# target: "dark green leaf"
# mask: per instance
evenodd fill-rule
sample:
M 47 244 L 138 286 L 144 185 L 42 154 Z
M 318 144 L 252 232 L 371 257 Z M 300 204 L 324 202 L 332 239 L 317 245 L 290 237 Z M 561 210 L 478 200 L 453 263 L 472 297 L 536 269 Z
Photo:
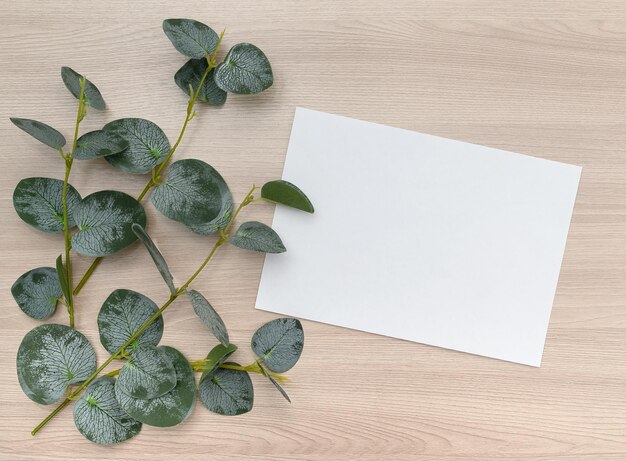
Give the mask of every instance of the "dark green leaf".
M 255 221 L 250 221 L 242 224 L 234 235 L 229 238 L 229 242 L 235 246 L 244 249 L 267 253 L 281 253 L 286 251 L 286 250 L 280 238 L 276 232 L 268 226 L 262 223 Z
M 294 208 L 311 213 L 315 212 L 312 204 L 305 194 L 297 187 L 291 183 L 283 180 L 277 180 L 266 183 L 261 190 L 261 197 L 267 200 Z
M 160 396 L 172 390 L 176 385 L 176 372 L 173 364 L 168 355 L 154 346 L 148 345 L 141 345 L 136 348 L 129 359 L 120 371 L 118 379 L 116 383 L 116 392 L 122 392 L 135 399 L 152 399 Z
M 64 136 L 55 129 L 44 123 L 35 120 L 11 117 L 10 119 L 13 124 L 44 144 L 50 147 L 58 150 L 65 146 L 66 140 Z
M 86 197 L 75 207 L 74 216 L 79 229 L 72 237 L 72 247 L 81 255 L 98 257 L 110 255 L 132 244 L 137 238 L 132 229 L 132 224 L 135 223 L 146 226 L 146 216 L 143 206 L 132 197 L 124 193 L 116 191 L 99 191 Z
M 63 295 L 67 302 L 70 298 L 70 289 L 67 277 L 66 269 L 63 264 L 62 256 L 60 254 L 56 260 L 56 270 L 57 278 L 59 282 Z
M 126 149 L 129 145 L 128 141 L 114 133 L 102 130 L 97 130 L 86 133 L 77 139 L 77 149 L 71 154 L 75 159 L 84 160 L 93 159 L 98 157 L 107 156 L 118 153 Z
M 76 402 L 73 413 L 75 424 L 80 433 L 89 440 L 98 444 L 105 445 L 120 443 L 133 437 L 140 432 L 142 424 L 127 414 L 120 405 L 115 396 L 115 379 L 106 376 L 97 379 L 90 384 L 81 399 Z
M 58 300 L 63 294 L 57 273 L 54 268 L 46 267 L 40 267 L 31 270 L 20 276 L 14 283 L 11 288 L 11 292 L 18 305 L 24 313 L 34 319 L 41 320 L 48 318 L 53 314 L 56 308 Z
M 155 244 L 150 237 L 145 231 L 143 227 L 138 224 L 133 224 L 132 229 L 135 234 L 143 243 L 148 251 L 161 275 L 165 281 L 172 294 L 176 294 L 176 290 L 171 272 L 163 256 L 160 252 Z
M 219 35 L 209 27 L 202 23 L 191 19 L 167 19 L 163 21 L 163 30 L 174 46 L 180 53 L 193 58 L 202 58 L 213 53 L 219 41 Z
M 190 96 L 190 85 L 195 92 L 203 76 L 207 69 L 208 64 L 205 58 L 201 59 L 191 59 L 180 68 L 176 73 L 174 78 L 175 82 L 181 89 L 185 93 Z M 205 79 L 201 88 L 198 94 L 198 99 L 212 105 L 221 105 L 225 103 L 227 97 L 227 93 L 216 85 L 214 79 L 215 69 L 212 69 Z
M 142 327 L 158 310 L 157 305 L 147 297 L 137 292 L 126 289 L 117 289 L 110 294 L 101 307 L 97 320 L 101 343 L 110 354 L 114 353 Z M 129 348 L 144 345 L 157 346 L 163 334 L 164 326 L 163 320 L 160 315 L 153 323 L 145 329 Z
M 79 99 L 80 96 L 82 75 L 77 73 L 72 69 L 68 67 L 62 67 L 61 72 L 62 79 L 66 87 L 75 98 Z M 103 98 L 97 87 L 91 82 L 88 79 L 85 84 L 84 97 L 85 104 L 99 110 L 104 110 L 106 106 Z
M 252 409 L 254 398 L 253 386 L 250 377 L 246 371 L 227 369 L 221 368 L 217 368 L 201 381 L 198 387 L 200 400 L 205 407 L 211 411 L 223 415 L 232 416 L 242 414 L 248 412 Z M 240 366 L 237 363 L 229 362 L 230 365 Z
M 170 149 L 170 144 L 164 132 L 155 124 L 149 120 L 138 118 L 126 118 L 113 121 L 103 127 L 104 131 L 110 132 L 122 137 L 129 143 L 128 148 L 122 152 L 104 157 L 113 167 L 125 172 L 135 174 L 144 174 L 163 162 Z
M 65 325 L 53 324 L 45 324 L 37 327 L 26 334 L 19 347 L 17 355 L 17 372 L 20 385 L 27 396 L 32 400 L 38 403 L 48 405 L 57 402 L 64 394 L 66 389 L 69 385 L 85 381 L 96 369 L 96 354 L 86 337 L 77 331 Z
M 261 364 L 257 362 L 262 374 L 276 387 L 284 398 L 290 403 L 291 403 L 291 401 L 288 395 L 284 389 L 282 387 L 264 368 Z
M 195 401 L 196 384 L 193 371 L 187 360 L 180 352 L 173 348 L 165 346 L 157 348 L 167 355 L 172 362 L 176 371 L 176 386 L 170 391 L 157 398 L 144 400 L 132 398 L 116 388 L 116 396 L 122 407 L 129 415 L 141 422 L 152 426 L 163 427 L 175 426 L 191 415 Z
M 271 66 L 265 54 L 257 47 L 251 44 L 245 43 L 241 43 L 235 45 L 230 49 L 223 62 L 216 67 L 215 76 L 214 78 L 217 85 L 223 90 L 227 92 L 239 94 L 253 94 L 261 92 L 265 90 L 271 86 L 273 82 L 273 76 Z
M 34 177 L 21 180 L 14 190 L 13 199 L 14 207 L 21 219 L 28 224 L 44 232 L 63 232 L 63 212 L 62 201 L 63 181 L 51 178 Z M 81 200 L 80 194 L 68 183 L 67 190 L 68 228 L 75 226 L 74 215 L 74 210 Z
M 205 360 L 205 368 L 201 376 L 200 381 L 204 380 L 206 376 L 221 365 L 230 355 L 237 350 L 237 346 L 233 344 L 230 344 L 226 346 L 219 344 L 212 349 L 207 356 Z
M 229 338 L 226 326 L 219 315 L 205 298 L 198 292 L 194 290 L 187 291 L 187 295 L 190 299 L 195 312 L 205 325 L 210 329 L 213 334 L 225 347 L 229 345 Z
M 304 335 L 302 326 L 299 320 L 291 318 L 280 318 L 271 321 L 260 327 L 254 334 L 251 341 L 251 346 L 253 350 L 266 366 L 271 370 L 278 373 L 282 373 L 292 368 L 298 360 L 302 352 L 304 341 Z

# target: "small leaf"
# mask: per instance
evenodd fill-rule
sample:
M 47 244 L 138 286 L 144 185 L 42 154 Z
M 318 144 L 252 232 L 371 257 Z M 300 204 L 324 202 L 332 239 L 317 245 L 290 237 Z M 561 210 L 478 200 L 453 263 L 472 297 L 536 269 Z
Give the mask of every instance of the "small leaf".
M 150 237 L 145 231 L 143 227 L 138 224 L 133 224 L 132 229 L 135 234 L 144 244 L 149 253 L 172 294 L 176 294 L 176 290 L 171 272 L 163 256 L 160 252 L 155 244 Z
M 244 249 L 267 253 L 281 253 L 286 251 L 286 250 L 280 238 L 276 232 L 268 226 L 262 223 L 255 221 L 250 221 L 242 224 L 234 235 L 229 238 L 229 242 L 235 246 Z
M 64 394 L 69 385 L 81 382 L 90 377 L 96 370 L 96 353 L 85 336 L 77 331 L 67 326 L 58 324 L 45 324 L 37 327 L 26 334 L 19 347 L 17 355 L 17 369 L 18 379 L 23 391 L 32 400 L 41 404 L 48 405 L 57 402 Z
M 141 345 L 134 350 L 130 358 L 122 368 L 119 374 L 116 384 L 116 392 L 123 392 L 132 398 L 141 399 L 152 399 L 160 396 L 172 390 L 176 385 L 176 372 L 171 360 L 162 350 L 150 345 Z
M 103 127 L 104 131 L 110 132 L 122 137 L 129 143 L 128 148 L 122 152 L 107 156 L 104 159 L 114 167 L 125 172 L 135 174 L 144 174 L 163 162 L 170 149 L 170 144 L 164 132 L 154 123 L 148 120 L 139 118 L 125 118 L 112 121 Z
M 284 389 L 282 387 L 264 368 L 260 363 L 257 363 L 260 370 L 263 375 L 264 376 L 276 387 L 284 398 L 290 403 L 291 403 L 291 401 L 288 395 Z
M 89 440 L 98 444 L 105 445 L 117 444 L 133 437 L 140 432 L 142 424 L 128 415 L 121 407 L 115 396 L 115 379 L 106 376 L 94 380 L 89 386 L 82 397 L 76 403 L 73 412 L 75 424 L 80 433 Z
M 205 407 L 211 411 L 222 415 L 233 416 L 249 412 L 253 408 L 254 395 L 253 386 L 250 378 L 247 372 L 239 370 L 217 368 L 204 379 L 200 383 L 198 387 L 200 400 Z M 237 363 L 230 362 L 227 364 L 239 366 Z
M 232 196 L 222 176 L 213 168 L 205 162 L 194 159 L 186 159 L 175 162 L 168 168 L 166 181 L 156 187 L 151 199 L 155 207 L 168 218 L 185 224 L 195 232 L 203 234 L 209 234 L 226 225 L 232 209 Z
M 205 58 L 200 59 L 191 59 L 180 68 L 176 73 L 174 77 L 175 82 L 183 92 L 191 97 L 193 93 L 198 87 L 203 76 L 207 69 L 208 64 Z M 201 88 L 198 94 L 198 99 L 212 105 L 221 105 L 225 103 L 227 97 L 227 93 L 216 85 L 214 79 L 215 69 L 212 69 L 205 79 Z
M 176 373 L 176 386 L 170 391 L 157 398 L 144 400 L 132 398 L 116 388 L 116 397 L 123 409 L 132 417 L 145 424 L 160 427 L 170 427 L 181 423 L 191 415 L 195 401 L 196 385 L 193 371 L 187 360 L 180 352 L 173 348 L 165 346 L 157 348 L 166 354 L 173 363 Z
M 261 190 L 261 196 L 265 199 L 280 204 L 301 210 L 310 213 L 314 213 L 314 207 L 306 195 L 297 187 L 291 183 L 283 180 L 274 180 L 266 183 Z
M 62 201 L 63 181 L 57 179 L 37 177 L 22 179 L 14 189 L 13 200 L 14 207 L 19 216 L 24 222 L 42 231 L 52 233 L 63 232 L 63 212 Z M 75 226 L 74 215 L 74 210 L 81 200 L 80 194 L 68 183 L 67 190 L 68 228 Z
M 163 21 L 163 30 L 174 46 L 180 53 L 193 58 L 203 58 L 213 53 L 219 42 L 219 35 L 209 27 L 202 23 L 191 19 L 167 19 Z
M 303 349 L 304 337 L 302 326 L 299 320 L 291 318 L 280 318 L 271 321 L 260 327 L 254 334 L 251 341 L 251 346 L 253 350 L 266 366 L 271 370 L 278 373 L 282 373 L 292 368 L 299 359 Z
M 31 270 L 20 276 L 14 283 L 11 288 L 11 292 L 18 305 L 24 313 L 34 319 L 41 320 L 45 319 L 51 316 L 56 309 L 58 299 L 64 295 L 55 269 L 48 267 L 40 267 Z
M 146 216 L 143 206 L 132 197 L 124 193 L 116 191 L 100 191 L 87 196 L 75 207 L 74 216 L 79 229 L 72 237 L 72 247 L 81 255 L 98 257 L 110 255 L 128 246 L 138 239 L 132 230 L 132 224 L 135 223 L 146 226 Z
M 65 137 L 59 132 L 57 130 L 46 124 L 35 120 L 11 117 L 10 119 L 13 124 L 44 144 L 54 149 L 58 150 L 64 147 L 66 143 Z
M 205 298 L 198 292 L 194 290 L 187 291 L 187 295 L 190 299 L 195 312 L 205 325 L 210 329 L 213 334 L 225 347 L 229 345 L 229 338 L 226 326 L 219 315 Z
M 99 312 L 97 320 L 101 343 L 109 353 L 113 354 L 143 326 L 158 310 L 157 305 L 147 297 L 140 293 L 126 289 L 117 289 L 110 294 L 103 304 Z M 160 316 L 148 326 L 134 342 L 132 346 L 148 345 L 156 346 L 162 338 L 164 327 L 162 316 Z
M 126 140 L 116 134 L 109 131 L 99 130 L 86 133 L 77 139 L 77 149 L 72 153 L 72 157 L 79 160 L 87 160 L 119 153 L 127 148 L 130 144 Z
M 233 344 L 230 344 L 226 346 L 219 344 L 212 349 L 207 356 L 205 360 L 205 368 L 201 376 L 200 381 L 204 380 L 206 376 L 221 365 L 230 355 L 237 350 L 237 346 Z
M 271 66 L 265 54 L 257 47 L 251 44 L 245 43 L 241 43 L 235 45 L 230 49 L 223 62 L 216 67 L 214 79 L 218 87 L 227 92 L 239 94 L 253 94 L 261 92 L 265 90 L 271 86 L 273 82 L 273 76 Z
M 67 277 L 66 269 L 63 264 L 62 255 L 59 255 L 56 261 L 56 270 L 57 278 L 59 282 L 62 293 L 67 302 L 70 298 L 70 289 Z
M 61 72 L 62 79 L 66 87 L 75 98 L 79 100 L 81 89 L 81 81 L 83 77 L 72 69 L 68 67 L 62 67 Z M 106 106 L 103 98 L 99 90 L 93 83 L 88 80 L 86 80 L 84 95 L 85 104 L 99 110 L 104 110 Z

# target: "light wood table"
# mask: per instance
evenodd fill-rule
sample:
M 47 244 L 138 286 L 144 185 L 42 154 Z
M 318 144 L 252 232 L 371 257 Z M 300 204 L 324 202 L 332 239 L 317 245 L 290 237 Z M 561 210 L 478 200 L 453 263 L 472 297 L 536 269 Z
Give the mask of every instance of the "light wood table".
M 421 0 L 341 2 L 337 0 L 250 2 L 172 1 L 26 2 L 2 0 L 0 19 L 0 130 L 2 145 L 0 340 L 0 460 L 79 460 L 148 459 L 221 460 L 626 460 L 626 1 L 571 1 Z M 24 334 L 39 323 L 20 313 L 8 290 L 18 275 L 33 267 L 52 264 L 62 249 L 62 237 L 40 233 L 20 221 L 12 208 L 11 193 L 20 178 L 31 176 L 63 177 L 63 165 L 58 155 L 10 125 L 9 116 L 33 118 L 50 123 L 71 137 L 76 105 L 59 78 L 60 66 L 68 65 L 85 74 L 99 86 L 110 108 L 102 114 L 92 110 L 84 124 L 85 132 L 116 118 L 138 116 L 154 120 L 174 139 L 182 124 L 187 100 L 173 82 L 173 74 L 185 62 L 162 33 L 161 20 L 168 17 L 193 17 L 219 30 L 226 26 L 225 47 L 244 40 L 255 43 L 269 55 L 275 74 L 274 88 L 256 97 L 230 97 L 224 108 L 199 107 L 176 158 L 196 157 L 212 163 L 229 181 L 235 197 L 242 197 L 251 185 L 280 177 L 294 110 L 297 105 L 584 166 L 582 178 L 546 344 L 543 366 L 538 369 L 305 321 L 306 342 L 302 360 L 289 374 L 290 406 L 274 389 L 255 376 L 255 409 L 242 417 L 220 417 L 198 406 L 192 417 L 179 427 L 161 430 L 146 426 L 137 438 L 115 447 L 94 446 L 77 432 L 67 409 L 33 439 L 29 431 L 53 408 L 35 405 L 22 392 L 15 377 L 15 353 Z M 230 247 L 219 254 L 196 285 L 224 316 L 234 342 L 241 346 L 236 359 L 246 364 L 253 356 L 247 346 L 254 329 L 275 316 L 253 310 L 263 257 Z M 135 246 L 105 260 L 77 300 L 77 324 L 105 359 L 98 337 L 95 318 L 104 299 L 115 287 L 139 290 L 160 303 L 167 298 L 166 289 L 143 248 Z M 179 283 L 190 275 L 213 244 L 213 237 L 194 236 L 147 206 L 152 234 L 167 257 Z M 215 343 L 185 301 L 165 312 L 166 330 L 163 343 L 177 347 L 192 359 L 201 358 Z M 84 194 L 107 188 L 138 194 L 146 179 L 117 173 L 103 161 L 77 164 L 70 180 Z M 244 217 L 271 222 L 272 206 L 253 206 Z M 83 273 L 90 259 L 76 258 L 76 274 Z M 64 324 L 68 316 L 60 307 L 52 320 Z M 337 239 L 350 232 L 351 222 L 336 231 Z

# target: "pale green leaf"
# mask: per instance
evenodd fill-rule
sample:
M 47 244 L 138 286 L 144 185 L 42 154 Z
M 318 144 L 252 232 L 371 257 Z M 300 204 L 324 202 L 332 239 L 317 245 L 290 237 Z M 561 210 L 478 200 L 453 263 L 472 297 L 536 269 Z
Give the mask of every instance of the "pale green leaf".
M 55 129 L 45 123 L 30 119 L 27 119 L 11 117 L 10 119 L 13 124 L 44 144 L 54 149 L 58 150 L 64 147 L 66 143 L 65 137 Z
M 220 316 L 202 294 L 194 290 L 187 291 L 187 295 L 190 299 L 193 307 L 196 314 L 211 331 L 213 334 L 225 347 L 229 345 L 229 338 L 226 326 Z
M 136 399 L 152 399 L 160 396 L 172 390 L 176 385 L 176 372 L 173 364 L 168 355 L 154 346 L 148 345 L 139 345 L 132 353 L 129 359 L 120 371 L 116 384 L 116 392 L 123 392 L 129 396 Z
M 175 82 L 184 93 L 191 97 L 190 86 L 195 92 L 208 66 L 206 59 L 189 59 L 176 73 L 174 78 Z M 198 94 L 198 99 L 212 105 L 221 105 L 225 103 L 227 97 L 227 93 L 216 85 L 214 80 L 215 68 L 208 73 Z
M 249 412 L 253 408 L 254 395 L 253 386 L 250 377 L 246 371 L 236 370 L 221 368 L 217 368 L 204 378 L 198 386 L 200 402 L 208 409 L 213 412 L 223 415 L 231 416 L 238 415 Z M 229 362 L 229 365 L 239 366 L 237 363 Z
M 51 316 L 56 309 L 58 299 L 64 295 L 55 269 L 48 267 L 40 267 L 31 270 L 20 276 L 14 283 L 11 288 L 11 292 L 15 300 L 22 311 L 30 317 L 38 320 L 42 320 Z
M 271 86 L 273 82 L 273 76 L 271 66 L 265 54 L 257 47 L 248 43 L 241 43 L 235 45 L 230 49 L 223 62 L 216 67 L 214 79 L 217 85 L 223 90 L 230 93 L 243 94 L 253 94 L 261 92 L 265 90 Z
M 212 54 L 216 47 L 219 41 L 219 37 L 216 32 L 206 25 L 200 22 L 189 19 L 167 19 L 163 21 L 163 30 L 174 46 L 180 53 L 193 58 L 202 58 Z
M 314 213 L 314 207 L 306 195 L 297 187 L 293 184 L 283 180 L 276 180 L 265 183 L 261 190 L 261 197 L 269 201 L 301 210 L 310 213 Z
M 229 356 L 237 350 L 237 346 L 233 344 L 230 344 L 226 346 L 219 344 L 212 349 L 207 356 L 205 360 L 205 367 L 200 379 L 201 382 L 209 374 L 214 370 L 220 366 Z
M 286 250 L 280 238 L 276 232 L 268 226 L 262 223 L 255 221 L 242 223 L 237 232 L 228 239 L 231 244 L 240 248 L 250 250 L 267 253 L 281 253 L 286 251 Z
M 119 153 L 127 148 L 129 145 L 128 141 L 116 134 L 109 131 L 99 130 L 86 133 L 77 139 L 77 149 L 72 153 L 72 157 L 79 160 L 87 160 Z
M 304 337 L 302 326 L 299 320 L 292 318 L 280 318 L 271 321 L 260 327 L 254 334 L 251 341 L 251 346 L 253 350 L 265 365 L 271 370 L 278 373 L 282 373 L 292 368 L 296 363 L 300 357 L 303 349 Z
M 75 98 L 79 99 L 80 96 L 82 75 L 77 73 L 72 69 L 68 67 L 61 67 L 61 77 L 66 87 Z M 103 98 L 99 90 L 93 83 L 88 80 L 86 80 L 84 95 L 85 104 L 99 110 L 104 110 L 106 106 Z
M 142 241 L 149 253 L 172 294 L 176 294 L 176 290 L 171 272 L 163 256 L 158 249 L 156 245 L 145 231 L 143 227 L 138 224 L 133 224 L 132 229 L 136 236 Z

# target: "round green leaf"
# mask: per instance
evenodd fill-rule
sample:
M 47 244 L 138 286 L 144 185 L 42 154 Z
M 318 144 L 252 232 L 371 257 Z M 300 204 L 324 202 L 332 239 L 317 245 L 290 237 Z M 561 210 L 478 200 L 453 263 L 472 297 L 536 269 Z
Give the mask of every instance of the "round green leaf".
M 217 368 L 204 379 L 200 383 L 198 387 L 200 400 L 205 407 L 211 411 L 223 415 L 232 416 L 242 414 L 248 412 L 252 409 L 254 397 L 253 385 L 247 372 L 239 370 L 234 370 L 222 368 Z M 238 366 L 238 363 L 230 362 L 227 364 Z
M 175 162 L 168 168 L 166 180 L 155 189 L 151 199 L 155 207 L 167 217 L 190 227 L 194 232 L 206 234 L 216 231 L 228 221 L 232 208 L 232 196 L 223 178 L 215 169 L 205 162 L 194 159 L 186 159 Z
M 265 183 L 261 190 L 261 196 L 265 199 L 280 204 L 301 210 L 306 212 L 313 213 L 314 211 L 314 207 L 306 195 L 297 187 L 293 184 L 283 180 L 276 180 Z
M 286 251 L 286 250 L 280 238 L 276 232 L 268 226 L 262 223 L 255 221 L 251 221 L 241 224 L 236 233 L 229 238 L 229 242 L 235 246 L 244 249 L 267 253 L 281 253 Z
M 135 234 L 142 242 L 151 256 L 159 272 L 169 288 L 171 293 L 175 295 L 177 291 L 175 287 L 173 278 L 166 261 L 156 245 L 144 229 L 143 227 L 138 224 L 133 224 L 132 229 Z
M 159 349 L 154 346 L 148 345 L 142 345 L 137 347 L 121 370 L 116 385 L 116 392 L 122 392 L 133 398 L 140 399 L 152 399 L 160 396 L 172 390 L 176 385 L 176 372 L 173 364 L 169 356 Z
M 251 341 L 251 346 L 253 350 L 266 366 L 271 370 L 278 373 L 282 373 L 292 368 L 298 360 L 302 352 L 304 341 L 304 335 L 302 326 L 299 320 L 291 318 L 280 318 L 271 321 L 259 328 L 254 334 Z
M 190 86 L 196 90 L 208 66 L 206 59 L 191 59 L 180 68 L 176 73 L 174 78 L 175 82 L 181 89 L 185 93 L 190 96 Z M 226 92 L 217 86 L 214 80 L 215 69 L 212 69 L 205 79 L 201 88 L 198 94 L 198 99 L 212 105 L 221 105 L 225 103 L 227 96 Z
M 98 444 L 105 445 L 120 443 L 133 437 L 140 432 L 142 424 L 130 416 L 124 411 L 115 397 L 115 379 L 106 376 L 97 379 L 92 382 L 83 395 L 76 403 L 73 411 L 74 421 L 79 432 L 89 440 Z
M 218 340 L 225 346 L 229 346 L 229 338 L 226 326 L 219 315 L 202 294 L 194 290 L 187 291 L 187 295 L 190 299 L 195 312 Z
M 21 219 L 28 224 L 44 232 L 63 232 L 63 212 L 62 201 L 63 181 L 57 179 L 38 177 L 22 179 L 14 189 L 13 200 L 14 207 Z M 67 190 L 68 227 L 75 227 L 74 212 L 81 200 L 81 195 L 68 183 Z
M 213 372 L 217 368 L 233 353 L 237 350 L 237 346 L 233 344 L 230 344 L 226 346 L 219 344 L 212 349 L 207 356 L 205 360 L 205 365 L 204 370 L 201 376 L 200 381 L 204 380 L 209 373 Z
M 169 427 L 179 424 L 190 416 L 194 406 L 196 385 L 193 370 L 186 359 L 180 352 L 173 348 L 165 346 L 157 348 L 167 355 L 172 362 L 176 371 L 176 386 L 170 391 L 157 398 L 144 400 L 132 398 L 116 387 L 116 397 L 123 409 L 131 416 L 141 422 L 152 426 L 163 427 Z
M 55 269 L 48 267 L 40 267 L 29 271 L 25 273 L 17 279 L 11 288 L 12 295 L 23 312 L 34 319 L 41 320 L 48 318 L 53 314 L 56 308 L 58 300 L 63 295 L 60 283 Z
M 261 92 L 265 90 L 271 86 L 273 82 L 273 76 L 271 66 L 265 54 L 257 47 L 251 44 L 245 43 L 241 43 L 235 45 L 230 49 L 223 62 L 216 67 L 215 75 L 214 79 L 218 87 L 227 92 L 239 94 L 253 94 Z
M 79 99 L 80 96 L 82 75 L 76 72 L 72 69 L 68 67 L 61 67 L 61 77 L 66 87 L 75 98 Z M 106 106 L 103 98 L 97 87 L 91 82 L 88 79 L 85 84 L 84 97 L 85 104 L 99 110 L 104 110 Z
M 12 123 L 39 141 L 49 146 L 50 147 L 58 150 L 65 146 L 66 140 L 64 136 L 55 129 L 45 123 L 30 119 L 16 118 L 12 117 L 10 119 Z
M 104 126 L 103 130 L 117 135 L 125 139 L 129 144 L 128 148 L 121 152 L 105 157 L 106 161 L 119 170 L 134 174 L 144 174 L 163 162 L 170 149 L 170 144 L 166 135 L 156 124 L 148 120 L 139 118 L 125 118 L 112 121 Z
M 75 208 L 74 217 L 79 230 L 72 237 L 72 246 L 80 255 L 99 257 L 109 255 L 125 248 L 138 239 L 132 230 L 132 224 L 135 223 L 146 226 L 146 216 L 143 206 L 132 197 L 124 193 L 116 191 L 99 191 L 84 198 Z
M 103 304 L 99 312 L 97 320 L 101 343 L 110 354 L 114 353 L 144 325 L 158 310 L 157 305 L 147 297 L 140 293 L 126 289 L 117 289 L 110 294 Z M 147 345 L 156 346 L 162 338 L 164 327 L 163 319 L 160 315 L 155 321 L 148 326 L 134 342 L 132 346 Z
M 202 23 L 191 19 L 167 19 L 163 21 L 163 30 L 174 46 L 180 53 L 193 58 L 202 58 L 212 54 L 217 46 L 219 41 L 219 35 L 209 27 Z
M 126 149 L 129 145 L 128 141 L 114 133 L 102 130 L 95 130 L 87 133 L 78 138 L 76 150 L 72 153 L 72 157 L 81 160 L 86 160 L 116 154 Z
M 45 324 L 37 327 L 26 334 L 19 347 L 17 355 L 17 369 L 18 379 L 23 391 L 32 400 L 38 403 L 48 405 L 57 402 L 64 394 L 67 387 L 71 384 L 82 382 L 91 376 L 96 371 L 96 355 L 93 348 L 85 336 L 77 331 L 67 326 L 58 324 Z

